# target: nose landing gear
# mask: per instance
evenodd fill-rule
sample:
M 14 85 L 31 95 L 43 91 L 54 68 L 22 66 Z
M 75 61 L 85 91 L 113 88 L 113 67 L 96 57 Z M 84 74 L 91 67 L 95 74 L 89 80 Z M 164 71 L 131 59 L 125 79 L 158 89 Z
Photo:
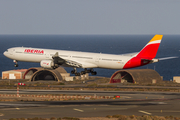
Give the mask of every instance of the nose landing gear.
M 15 60 L 12 61 L 16 64 L 13 66 L 18 67 L 18 62 Z

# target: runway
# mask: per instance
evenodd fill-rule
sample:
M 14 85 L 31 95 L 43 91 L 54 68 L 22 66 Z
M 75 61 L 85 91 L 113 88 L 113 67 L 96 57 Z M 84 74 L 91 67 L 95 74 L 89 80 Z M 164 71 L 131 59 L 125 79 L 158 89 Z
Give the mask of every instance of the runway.
M 180 104 L 179 98 L 174 100 L 156 101 L 149 100 L 145 101 L 134 100 L 130 101 L 123 100 L 116 100 L 94 101 L 72 101 L 50 102 L 9 102 L 11 103 L 1 102 L 0 105 L 0 119 L 19 118 L 23 117 L 25 118 L 40 117 L 44 118 L 57 117 L 104 117 L 108 115 L 114 115 L 118 114 L 127 115 L 140 115 L 138 116 L 147 115 L 168 116 L 172 115 L 173 116 L 180 117 L 180 112 L 179 108 Z
M 122 97 L 118 99 L 112 99 L 92 100 L 88 100 L 66 101 L 46 101 L 38 102 L 34 101 L 30 102 L 0 102 L 0 119 L 19 118 L 23 117 L 26 118 L 40 117 L 44 118 L 57 117 L 94 117 L 104 117 L 108 115 L 114 115 L 118 114 L 127 115 L 146 115 L 169 116 L 171 115 L 176 117 L 180 117 L 180 108 L 179 110 L 180 102 L 180 93 L 160 92 L 140 92 L 106 91 L 72 91 L 50 90 L 22 90 L 21 93 L 26 94 L 32 94 L 36 93 L 39 94 L 45 94 L 49 93 L 54 94 L 82 94 L 111 95 L 118 95 Z M 0 90 L 1 93 L 11 93 L 15 92 L 15 90 Z

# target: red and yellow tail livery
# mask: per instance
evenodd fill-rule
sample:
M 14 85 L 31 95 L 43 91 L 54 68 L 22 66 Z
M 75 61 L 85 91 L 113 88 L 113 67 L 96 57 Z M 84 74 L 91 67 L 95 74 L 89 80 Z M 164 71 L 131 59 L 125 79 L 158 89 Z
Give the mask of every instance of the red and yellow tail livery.
M 134 67 L 142 66 L 148 64 L 155 61 L 152 60 L 156 57 L 156 54 L 157 52 L 162 39 L 163 35 L 155 35 L 145 46 L 137 55 L 132 58 L 124 65 L 123 69 L 133 68 Z
M 163 35 L 155 35 L 148 43 L 139 53 L 136 57 L 139 57 L 140 58 L 152 60 L 154 58 L 155 58 L 157 52 L 162 39 Z

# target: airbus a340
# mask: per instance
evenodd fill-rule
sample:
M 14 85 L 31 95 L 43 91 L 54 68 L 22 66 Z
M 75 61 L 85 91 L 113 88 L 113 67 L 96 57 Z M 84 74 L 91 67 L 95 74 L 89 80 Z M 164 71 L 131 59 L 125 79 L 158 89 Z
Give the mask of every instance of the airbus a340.
M 16 47 L 10 48 L 6 51 L 4 53 L 5 56 L 11 59 L 15 62 L 15 67 L 18 67 L 18 61 L 32 62 L 36 62 L 40 63 L 41 67 L 50 69 L 54 69 L 60 66 L 69 67 L 73 67 L 73 69 L 71 73 L 76 75 L 77 76 L 87 73 L 92 73 L 90 74 L 95 75 L 98 73 L 92 69 L 94 68 L 98 68 L 115 69 L 125 69 L 137 67 L 145 65 L 151 63 L 158 62 L 159 60 L 155 58 L 157 52 L 161 41 L 163 36 L 164 35 L 155 35 L 145 46 L 140 52 L 119 55 L 107 54 L 98 53 L 82 52 L 71 51 L 59 50 L 48 49 L 34 48 L 20 47 Z M 76 68 L 84 68 L 84 71 L 81 71 L 81 73 L 77 72 Z

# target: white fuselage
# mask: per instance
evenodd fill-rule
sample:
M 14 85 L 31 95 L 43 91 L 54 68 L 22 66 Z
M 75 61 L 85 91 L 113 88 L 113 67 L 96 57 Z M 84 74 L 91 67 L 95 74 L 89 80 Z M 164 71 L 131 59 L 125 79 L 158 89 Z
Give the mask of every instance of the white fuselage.
M 11 48 L 4 52 L 4 55 L 9 58 L 15 60 L 19 61 L 32 62 L 40 62 L 43 60 L 51 60 L 53 55 L 58 52 L 59 57 L 67 61 L 70 60 L 70 61 L 74 61 L 81 64 L 82 66 L 82 68 L 98 68 L 117 69 L 123 69 L 124 65 L 132 58 L 132 56 L 114 55 L 110 54 L 94 53 L 86 52 L 82 52 L 68 51 L 62 50 L 44 49 L 35 48 L 19 47 L 13 47 L 15 48 Z M 67 66 L 66 64 L 65 66 Z
M 14 60 L 15 64 L 15 68 L 16 67 L 18 66 L 17 61 L 34 62 L 39 62 L 42 68 L 50 68 L 54 69 L 60 66 L 70 67 L 74 67 L 75 72 L 73 70 L 72 73 L 77 73 L 76 72 L 75 68 L 98 68 L 117 69 L 127 69 L 142 66 L 151 63 L 158 62 L 159 60 L 158 59 L 154 59 L 158 50 L 160 43 L 162 39 L 163 35 L 159 35 L 157 34 L 148 42 L 140 52 L 127 54 L 119 55 L 107 54 L 95 53 L 85 52 L 67 51 L 63 50 L 43 49 L 36 48 L 18 47 L 10 48 L 6 51 L 4 53 L 5 56 L 9 58 Z M 96 74 L 95 72 L 92 72 L 92 69 L 91 70 L 91 73 Z M 87 69 L 84 70 L 87 72 Z

